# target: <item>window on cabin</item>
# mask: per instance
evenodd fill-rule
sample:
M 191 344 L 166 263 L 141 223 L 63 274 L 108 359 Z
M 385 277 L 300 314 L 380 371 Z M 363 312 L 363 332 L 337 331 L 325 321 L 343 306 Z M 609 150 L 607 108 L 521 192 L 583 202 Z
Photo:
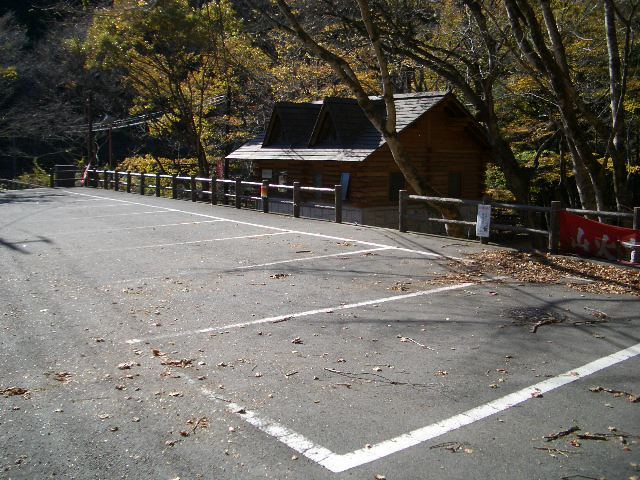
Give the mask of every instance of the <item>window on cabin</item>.
M 462 173 L 458 172 L 450 172 L 448 175 L 448 196 L 451 198 L 462 198 Z
M 398 201 L 399 197 L 399 190 L 405 189 L 406 185 L 404 175 L 400 172 L 393 172 L 389 174 L 389 188 L 388 195 L 389 201 Z

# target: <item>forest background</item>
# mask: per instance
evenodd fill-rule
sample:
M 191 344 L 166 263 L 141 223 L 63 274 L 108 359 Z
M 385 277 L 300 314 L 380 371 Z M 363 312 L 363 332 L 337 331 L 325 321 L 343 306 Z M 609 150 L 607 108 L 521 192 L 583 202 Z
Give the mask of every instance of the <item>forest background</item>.
M 487 191 L 496 198 L 541 205 L 557 199 L 573 207 L 627 210 L 640 204 L 640 53 L 637 40 L 640 0 L 553 1 L 549 0 L 216 0 L 5 0 L 0 7 L 0 176 L 38 176 L 57 163 L 92 164 L 148 172 L 209 175 L 224 156 L 263 129 L 275 101 L 309 101 L 331 96 L 355 97 L 386 140 L 399 167 L 416 192 L 436 194 L 413 168 L 396 135 L 392 93 L 451 89 L 486 129 L 492 161 L 487 170 Z M 381 95 L 387 105 L 384 114 L 370 107 L 368 95 Z M 230 166 L 234 174 L 247 175 L 240 165 Z

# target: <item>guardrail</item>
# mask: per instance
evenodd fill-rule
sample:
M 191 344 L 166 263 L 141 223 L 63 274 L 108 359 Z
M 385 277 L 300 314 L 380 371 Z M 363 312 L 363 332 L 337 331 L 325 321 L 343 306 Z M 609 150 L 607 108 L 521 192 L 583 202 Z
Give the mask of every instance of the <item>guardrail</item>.
M 566 208 L 562 208 L 560 201 L 552 201 L 549 207 L 515 204 L 491 201 L 490 197 L 486 197 L 481 201 L 452 198 L 411 195 L 405 190 L 399 190 L 399 229 L 402 233 L 407 231 L 407 220 L 408 202 L 412 201 L 433 204 L 464 206 L 490 205 L 491 207 L 530 212 L 539 212 L 545 214 L 547 229 L 540 229 L 490 222 L 490 230 L 503 231 L 509 231 L 519 233 L 525 233 L 548 236 L 548 250 L 552 253 L 557 253 L 559 248 L 559 237 L 560 231 L 559 212 L 564 211 L 580 215 L 586 215 L 632 220 L 632 229 L 640 229 L 640 207 L 634 207 L 634 213 L 600 211 Z M 438 223 L 459 225 L 476 227 L 477 222 L 429 217 L 424 220 Z M 490 237 L 480 237 L 481 243 L 488 243 Z
M 162 196 L 163 192 L 170 192 L 171 199 L 188 198 L 194 202 L 208 198 L 208 202 L 214 205 L 220 203 L 224 205 L 232 204 L 238 209 L 252 205 L 257 209 L 259 204 L 264 213 L 269 213 L 269 203 L 275 202 L 292 204 L 294 218 L 300 217 L 302 202 L 302 192 L 311 192 L 333 196 L 333 205 L 313 205 L 317 208 L 326 208 L 335 210 L 334 221 L 342 224 L 342 185 L 336 185 L 332 188 L 325 188 L 301 186 L 299 182 L 295 182 L 291 185 L 271 184 L 266 180 L 259 182 L 244 181 L 240 179 L 220 179 L 213 177 L 207 178 L 188 176 L 153 174 L 127 171 L 91 169 L 87 171 L 84 187 L 102 188 L 146 195 L 150 192 L 157 197 Z M 268 192 L 276 190 L 292 190 L 292 201 L 272 197 Z

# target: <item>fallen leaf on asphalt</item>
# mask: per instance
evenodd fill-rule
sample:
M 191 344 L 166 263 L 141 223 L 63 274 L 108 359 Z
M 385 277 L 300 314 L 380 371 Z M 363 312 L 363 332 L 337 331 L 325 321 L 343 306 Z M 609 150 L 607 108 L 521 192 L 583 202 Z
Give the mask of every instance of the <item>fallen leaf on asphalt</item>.
M 291 343 L 296 344 L 303 344 L 303 341 L 299 338 L 301 337 L 295 337 L 291 342 Z
M 189 432 L 185 431 L 179 431 L 180 435 L 184 437 L 188 437 L 190 434 Z
M 161 362 L 161 365 L 168 366 L 174 366 L 180 368 L 185 368 L 191 365 L 193 361 L 192 359 L 184 359 L 176 360 L 166 359 Z
M 373 480 L 386 480 L 386 476 L 379 474 L 375 474 L 373 478 L 375 479 Z
M 437 376 L 442 377 L 448 375 L 448 372 L 444 370 L 437 370 L 434 374 L 434 376 Z
M 154 357 L 156 357 L 166 355 L 163 353 L 158 349 L 154 349 L 156 348 L 152 349 L 152 353 Z
M 183 396 L 183 392 L 179 391 L 172 391 L 174 392 L 169 392 L 169 394 L 168 395 L 172 397 L 181 397 Z
M 98 418 L 103 420 L 106 419 L 110 418 L 110 415 L 107 413 L 100 413 L 102 414 L 98 414 Z
M 374 367 L 372 370 L 376 372 L 381 372 L 382 370 L 382 368 L 380 367 Z
M 139 364 L 137 362 L 133 361 L 129 362 L 126 362 L 118 364 L 117 368 L 121 370 L 125 370 L 130 369 L 135 366 L 138 366 Z
M 285 278 L 290 276 L 290 274 L 282 273 L 278 273 L 276 274 L 270 275 L 270 278 L 277 279 Z
M 30 392 L 26 389 L 19 387 L 10 387 L 1 391 L 1 392 L 4 397 L 8 397 L 22 395 L 28 395 Z
M 73 374 L 69 372 L 57 372 L 52 375 L 52 378 L 63 383 L 67 383 Z
M 532 392 L 531 393 L 531 397 L 534 398 L 542 398 L 543 396 L 542 392 L 539 390 L 537 389 Z

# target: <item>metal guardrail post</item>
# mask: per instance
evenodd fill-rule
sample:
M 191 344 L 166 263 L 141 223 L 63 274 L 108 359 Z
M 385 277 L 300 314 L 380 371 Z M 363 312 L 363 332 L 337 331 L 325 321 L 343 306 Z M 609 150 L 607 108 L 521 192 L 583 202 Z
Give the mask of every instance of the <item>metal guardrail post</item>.
M 633 214 L 633 222 L 632 226 L 634 230 L 640 230 L 640 207 L 634 207 Z M 632 263 L 640 263 L 640 253 L 636 247 L 632 249 L 631 253 L 631 257 L 630 259 Z
M 300 182 L 293 182 L 293 216 L 298 219 L 300 216 L 301 192 L 300 189 Z
M 236 178 L 235 183 L 235 207 L 238 209 L 242 208 L 241 207 L 241 198 L 242 186 L 242 182 L 240 178 Z
M 177 199 L 177 175 L 175 174 L 173 174 L 171 179 L 172 199 Z
M 490 196 L 486 195 L 483 195 L 482 200 L 482 204 L 486 205 L 490 205 L 492 200 Z M 489 237 L 480 237 L 480 243 L 484 245 L 488 244 L 491 233 L 490 232 L 491 229 L 489 227 Z
M 140 195 L 144 195 L 145 193 L 145 175 L 144 173 L 140 173 L 139 188 L 139 193 Z
M 131 173 L 132 172 L 128 171 L 126 173 L 126 192 L 129 193 L 131 192 L 131 186 L 132 180 Z
M 262 183 L 260 191 L 261 192 L 262 208 L 263 213 L 269 213 L 269 199 L 268 192 L 269 184 L 269 180 L 263 180 Z
M 559 214 L 561 210 L 561 201 L 551 201 L 551 209 L 549 217 L 548 236 L 548 249 L 550 253 L 554 254 L 558 254 L 559 245 L 560 221 Z
M 335 185 L 334 190 L 335 188 L 335 223 L 342 223 L 342 195 L 342 185 Z
M 114 170 L 114 191 L 119 191 L 119 183 L 120 179 L 119 178 L 120 176 L 118 170 L 116 170 L 118 169 Z
M 160 177 L 160 173 L 156 173 L 155 178 L 155 195 L 156 197 L 160 197 L 160 181 L 161 181 Z
M 407 208 L 408 194 L 407 190 L 399 190 L 398 205 L 399 203 L 399 232 L 407 232 L 407 221 L 406 223 L 407 217 Z
M 54 188 L 55 184 L 54 173 L 50 173 L 49 176 L 49 186 L 50 188 Z
M 217 185 L 216 178 L 212 176 L 210 186 L 211 195 L 210 196 L 210 201 L 212 205 L 216 205 L 217 203 Z
M 190 179 L 191 200 L 191 201 L 195 202 L 197 201 L 197 197 L 196 184 L 195 176 L 191 176 Z

